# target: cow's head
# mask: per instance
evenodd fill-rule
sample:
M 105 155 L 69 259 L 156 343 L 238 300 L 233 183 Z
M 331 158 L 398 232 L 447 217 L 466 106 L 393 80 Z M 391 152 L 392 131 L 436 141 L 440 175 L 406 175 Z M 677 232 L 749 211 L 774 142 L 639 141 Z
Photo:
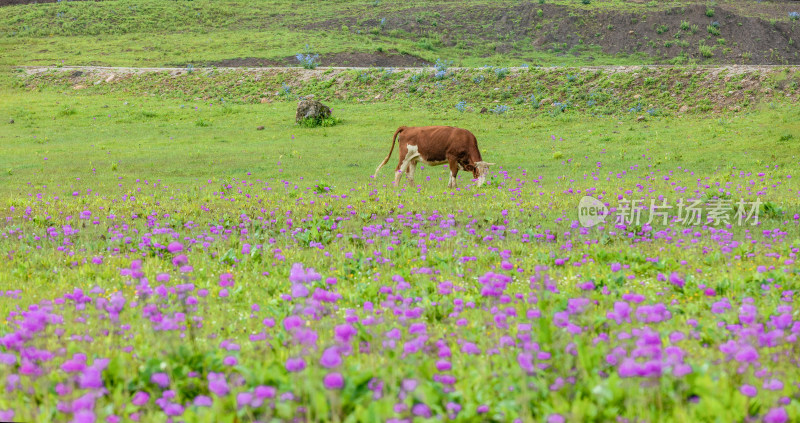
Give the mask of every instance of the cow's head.
M 484 161 L 480 161 L 475 163 L 475 175 L 477 179 L 477 186 L 479 187 L 483 185 L 490 166 L 494 165 L 496 163 L 489 163 Z

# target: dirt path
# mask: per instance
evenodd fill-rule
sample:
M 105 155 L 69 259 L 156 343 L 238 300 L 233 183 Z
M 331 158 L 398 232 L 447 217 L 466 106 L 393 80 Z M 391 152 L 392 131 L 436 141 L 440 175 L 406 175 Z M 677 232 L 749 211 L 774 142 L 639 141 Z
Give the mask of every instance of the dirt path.
M 800 71 L 800 66 L 796 65 L 737 65 L 703 66 L 641 65 L 643 66 L 587 66 L 574 68 L 583 71 L 595 71 L 600 70 L 611 73 L 622 72 L 634 72 L 646 69 L 669 69 L 669 68 L 706 70 L 715 73 L 725 71 L 729 74 L 749 73 L 759 71 L 772 71 L 783 68 L 795 71 Z M 92 66 L 19 66 L 28 76 L 46 72 L 75 72 L 111 75 L 134 74 L 157 72 L 169 72 L 176 75 L 188 72 L 186 68 L 164 67 L 114 67 Z M 311 74 L 322 73 L 329 69 L 340 70 L 347 70 L 354 69 L 361 70 L 370 68 L 358 67 L 321 67 L 311 70 L 295 67 L 204 67 L 200 68 L 193 68 L 192 72 L 199 72 L 212 70 L 230 72 L 253 72 L 290 69 Z M 396 67 L 395 70 L 430 71 L 433 67 Z M 508 67 L 511 72 L 518 72 L 527 69 L 520 67 Z M 545 71 L 549 70 L 564 69 L 564 67 L 541 67 Z M 463 69 L 451 67 L 451 70 Z

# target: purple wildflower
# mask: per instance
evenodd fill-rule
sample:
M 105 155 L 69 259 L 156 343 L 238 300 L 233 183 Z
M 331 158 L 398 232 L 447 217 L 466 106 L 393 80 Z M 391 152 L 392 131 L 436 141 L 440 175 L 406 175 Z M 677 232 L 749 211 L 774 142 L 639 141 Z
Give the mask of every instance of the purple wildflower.
M 210 372 L 207 377 L 208 381 L 208 387 L 209 391 L 220 397 L 227 395 L 229 391 L 225 375 L 221 373 Z
M 274 398 L 276 394 L 277 390 L 271 386 L 258 386 L 254 389 L 254 393 L 257 398 L 261 399 Z
M 291 357 L 286 360 L 285 366 L 286 370 L 290 372 L 298 372 L 304 370 L 306 366 L 305 360 L 301 357 Z
M 754 397 L 758 394 L 757 388 L 751 385 L 749 385 L 745 384 L 740 387 L 740 393 L 748 397 Z
M 178 252 L 183 251 L 183 245 L 177 241 L 173 241 L 167 246 L 167 250 L 171 253 L 173 253 L 173 254 Z
M 74 413 L 72 422 L 77 423 L 95 423 L 96 419 L 95 414 L 93 410 L 85 409 L 81 409 Z
M 337 372 L 333 372 L 326 375 L 323 380 L 323 383 L 326 389 L 341 389 L 344 385 L 344 380 L 341 374 Z
M 147 392 L 139 391 L 134 394 L 134 395 L 131 401 L 132 404 L 136 406 L 140 406 L 146 404 L 149 400 L 150 396 Z
M 193 402 L 194 405 L 200 407 L 208 407 L 212 406 L 213 402 L 213 400 L 209 397 L 207 396 L 202 395 L 195 397 L 195 398 Z
M 320 363 L 323 367 L 328 368 L 333 368 L 339 366 L 342 362 L 342 360 L 337 347 L 328 347 L 323 353 L 320 359 Z
M 416 403 L 412 408 L 412 414 L 416 416 L 427 418 L 431 418 L 431 412 L 429 407 L 425 404 L 421 403 Z
M 763 419 L 764 423 L 785 423 L 789 421 L 789 417 L 787 411 L 782 407 L 777 407 L 769 410 L 766 414 Z
M 154 383 L 162 388 L 168 387 L 170 383 L 168 375 L 165 373 L 158 372 L 160 373 L 153 373 L 151 376 L 150 380 L 153 384 Z

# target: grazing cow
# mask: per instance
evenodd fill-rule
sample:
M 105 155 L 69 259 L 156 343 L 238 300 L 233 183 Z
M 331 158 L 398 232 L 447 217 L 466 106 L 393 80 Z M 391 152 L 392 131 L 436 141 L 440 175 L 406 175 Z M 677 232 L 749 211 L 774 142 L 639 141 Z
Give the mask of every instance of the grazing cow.
M 394 183 L 398 183 L 403 173 L 407 173 L 408 180 L 412 182 L 417 162 L 421 162 L 430 166 L 434 166 L 449 163 L 450 177 L 448 188 L 456 188 L 456 176 L 459 169 L 472 172 L 479 188 L 484 183 L 488 168 L 492 163 L 484 162 L 478 149 L 476 137 L 469 130 L 447 126 L 408 127 L 401 125 L 394 134 L 389 154 L 377 168 L 375 174 L 389 161 L 396 141 L 399 146 L 399 163 L 397 167 Z

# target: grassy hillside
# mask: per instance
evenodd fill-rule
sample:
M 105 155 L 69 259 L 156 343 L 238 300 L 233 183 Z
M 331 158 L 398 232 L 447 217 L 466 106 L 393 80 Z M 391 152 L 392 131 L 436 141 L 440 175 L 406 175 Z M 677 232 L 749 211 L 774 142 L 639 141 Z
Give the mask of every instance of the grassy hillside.
M 796 103 L 800 94 L 800 71 L 794 67 L 682 68 L 508 68 L 502 67 L 452 68 L 439 61 L 435 69 L 322 69 L 309 70 L 298 68 L 274 69 L 191 69 L 116 71 L 107 69 L 63 68 L 16 73 L 14 85 L 26 91 L 57 92 L 68 95 L 79 93 L 94 95 L 145 95 L 181 101 L 215 101 L 229 104 L 291 102 L 312 95 L 323 101 L 341 101 L 355 104 L 392 101 L 425 106 L 431 110 L 459 110 L 466 113 L 493 112 L 525 118 L 576 112 L 594 116 L 641 117 L 690 113 L 723 112 L 744 112 L 761 103 L 769 103 L 771 108 Z
M 800 64 L 798 44 L 798 20 L 792 20 L 791 13 L 800 11 L 798 2 L 771 2 L 733 1 L 716 4 L 704 2 L 637 2 L 610 0 L 520 2 L 507 0 L 462 2 L 438 0 L 412 1 L 367 0 L 307 1 L 267 0 L 243 1 L 207 1 L 116 0 L 97 2 L 67 2 L 4 6 L 0 18 L 0 47 L 4 52 L 0 65 L 97 65 L 154 66 L 195 64 L 297 65 L 295 57 L 308 45 L 310 50 L 321 55 L 322 65 L 368 66 L 377 63 L 375 56 L 389 55 L 382 66 L 432 62 L 439 58 L 449 59 L 462 66 L 561 65 L 668 63 Z

